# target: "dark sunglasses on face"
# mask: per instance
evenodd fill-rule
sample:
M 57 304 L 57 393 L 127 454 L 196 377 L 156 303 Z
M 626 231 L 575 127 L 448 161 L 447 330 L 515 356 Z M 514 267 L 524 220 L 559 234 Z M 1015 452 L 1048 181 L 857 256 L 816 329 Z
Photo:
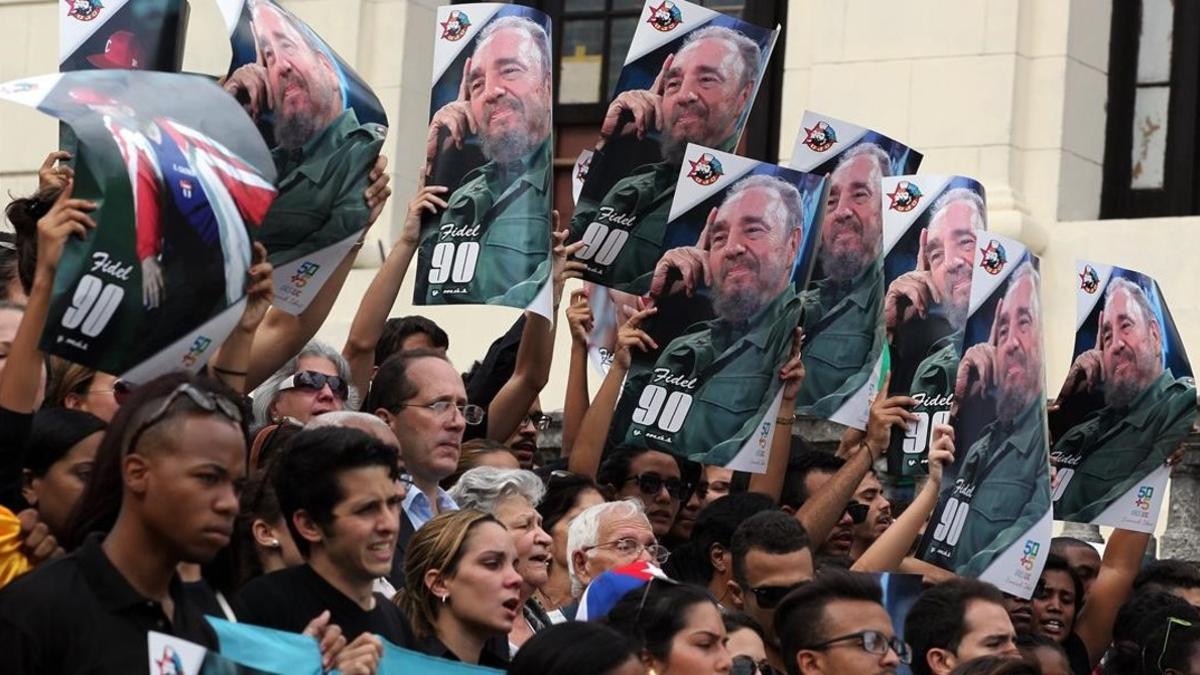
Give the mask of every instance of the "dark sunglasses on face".
M 765 660 L 756 662 L 752 657 L 745 655 L 733 656 L 730 675 L 780 675 L 778 671 Z
M 803 582 L 786 586 L 765 585 L 749 588 L 750 592 L 754 594 L 756 601 L 760 608 L 765 609 L 774 609 L 782 600 L 787 594 L 801 586 Z
M 300 371 L 280 382 L 279 391 L 294 389 L 299 389 L 319 392 L 328 384 L 333 394 L 343 402 L 347 399 L 349 391 L 349 385 L 347 381 L 336 375 L 328 375 L 314 371 Z
M 531 412 L 524 418 L 524 422 L 526 422 L 540 430 L 544 430 L 548 428 L 551 418 L 543 413 L 539 412 Z
M 626 479 L 624 483 L 636 482 L 643 495 L 650 496 L 657 495 L 664 487 L 671 498 L 682 501 L 690 496 L 690 491 L 687 484 L 679 478 L 672 477 L 664 479 L 661 475 L 654 473 L 645 473 L 636 476 L 632 476 Z
M 104 393 L 112 393 L 118 405 L 123 405 L 134 390 L 134 386 L 129 382 L 119 379 L 113 382 L 112 389 L 88 389 L 82 392 L 83 394 Z
M 866 521 L 869 511 L 869 505 L 857 503 L 853 501 L 847 504 L 845 511 L 851 518 L 852 522 L 857 525 Z

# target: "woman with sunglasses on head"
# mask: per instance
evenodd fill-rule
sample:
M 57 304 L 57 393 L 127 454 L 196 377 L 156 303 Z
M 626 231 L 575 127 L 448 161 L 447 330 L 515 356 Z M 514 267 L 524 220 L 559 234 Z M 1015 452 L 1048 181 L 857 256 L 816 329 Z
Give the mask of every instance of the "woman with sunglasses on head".
M 734 610 L 725 609 L 722 615 L 727 634 L 727 646 L 732 658 L 731 675 L 780 675 L 768 662 L 763 629 L 750 615 Z
M 480 665 L 503 668 L 510 662 L 507 637 L 520 614 L 522 578 L 516 568 L 518 557 L 509 532 L 493 516 L 472 510 L 461 510 L 439 514 L 419 529 L 409 542 L 405 560 L 405 587 L 396 595 L 396 603 L 407 615 L 417 642 L 409 647 L 430 655 Z
M 131 387 L 127 383 L 116 376 L 52 356 L 50 360 L 50 378 L 48 382 L 44 407 L 61 407 L 88 412 L 107 422 L 111 421 L 121 403 L 131 393 Z
M 508 529 L 517 553 L 516 567 L 522 578 L 520 597 L 522 612 L 515 621 L 508 638 L 510 652 L 514 654 L 533 635 L 551 623 L 546 613 L 532 598 L 535 591 L 547 582 L 549 572 L 551 539 L 542 526 L 542 518 L 535 508 L 545 494 L 545 486 L 533 472 L 519 469 L 499 469 L 491 467 L 477 467 L 466 472 L 450 491 L 450 495 L 460 507 L 493 514 L 498 521 Z
M 62 408 L 44 408 L 35 414 L 25 449 L 24 458 L 22 496 L 26 503 L 37 511 L 39 520 L 46 524 L 52 534 L 59 537 L 64 533 L 70 514 L 90 479 L 97 450 L 107 426 L 104 421 L 87 412 Z
M 252 392 L 255 429 L 290 418 L 301 424 L 305 424 L 316 415 L 331 411 L 357 408 L 359 403 L 358 394 L 350 385 L 350 372 L 348 364 L 339 352 L 328 344 L 314 340 Z
M 609 612 L 605 620 L 608 625 L 634 642 L 639 652 L 639 657 L 649 673 L 660 675 L 707 675 L 713 673 L 731 673 L 732 661 L 726 643 L 726 630 L 717 603 L 706 591 L 696 586 L 651 580 L 644 586 L 628 592 Z
M 567 620 L 560 609 L 573 601 L 571 589 L 571 578 L 568 561 L 568 529 L 575 517 L 588 508 L 606 502 L 593 480 L 565 471 L 554 471 L 548 476 L 545 496 L 537 508 L 543 519 L 543 527 L 552 538 L 550 567 L 547 580 L 535 594 L 534 598 L 546 612 L 552 623 L 561 623 Z

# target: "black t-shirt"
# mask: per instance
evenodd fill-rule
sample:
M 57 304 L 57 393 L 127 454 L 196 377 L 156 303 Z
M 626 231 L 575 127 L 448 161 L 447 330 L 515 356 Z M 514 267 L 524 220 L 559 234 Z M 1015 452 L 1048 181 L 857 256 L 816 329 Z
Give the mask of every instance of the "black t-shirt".
M 33 415 L 28 413 L 18 413 L 0 406 L 0 505 L 8 508 L 15 513 L 27 507 L 21 496 L 21 479 L 24 457 L 24 450 L 32 424 Z
M 327 608 L 331 614 L 331 623 L 338 625 L 349 642 L 365 632 L 373 633 L 401 647 L 408 647 L 414 643 L 410 626 L 402 611 L 382 594 L 375 593 L 376 604 L 372 610 L 366 612 L 355 602 L 318 575 L 308 564 L 270 573 L 249 582 L 241 589 L 232 604 L 237 621 L 298 633 L 314 618 Z
M 8 675 L 67 675 L 75 673 L 125 675 L 149 672 L 147 632 L 167 633 L 212 649 L 217 647 L 217 637 L 198 610 L 188 601 L 177 578 L 173 579 L 168 590 L 174 604 L 173 617 L 166 617 L 162 605 L 139 594 L 111 563 L 100 547 L 101 535 L 91 535 L 80 548 L 19 578 L 0 593 L 0 668 Z
M 1086 646 L 1081 638 L 1075 633 L 1071 632 L 1062 644 L 1067 655 L 1069 667 L 1073 675 L 1091 675 L 1093 669 L 1091 665 Z

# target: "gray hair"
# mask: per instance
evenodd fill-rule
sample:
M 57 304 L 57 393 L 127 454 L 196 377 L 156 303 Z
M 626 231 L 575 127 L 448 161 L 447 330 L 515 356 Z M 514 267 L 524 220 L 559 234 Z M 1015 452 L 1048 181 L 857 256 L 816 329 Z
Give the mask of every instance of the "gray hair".
M 691 45 L 701 40 L 708 39 L 719 39 L 727 42 L 739 56 L 743 66 L 739 86 L 744 87 L 753 83 L 756 79 L 760 67 L 761 57 L 761 51 L 758 44 L 741 32 L 727 27 L 719 26 L 707 26 L 688 34 L 677 54 L 681 53 Z
M 987 213 L 986 206 L 981 196 L 976 192 L 964 187 L 959 187 L 950 190 L 941 195 L 932 207 L 932 214 L 929 221 L 930 225 L 940 216 L 942 211 L 953 203 L 964 202 L 973 209 L 972 225 L 975 230 L 987 230 Z
M 522 16 L 505 16 L 488 23 L 480 32 L 476 40 L 475 51 L 480 50 L 486 42 L 501 30 L 512 29 L 524 32 L 535 44 L 544 75 L 550 78 L 552 66 L 549 44 L 549 39 L 543 27 L 530 19 Z
M 466 471 L 448 492 L 458 506 L 463 509 L 472 509 L 487 513 L 493 513 L 498 504 L 509 497 L 518 496 L 525 498 L 533 506 L 537 506 L 545 494 L 546 488 L 541 479 L 531 471 L 519 469 L 503 469 L 487 466 L 481 466 Z
M 1151 305 L 1144 289 L 1138 284 L 1124 277 L 1117 277 L 1110 280 L 1106 289 L 1104 297 L 1106 308 L 1114 293 L 1118 290 L 1125 290 L 1142 311 L 1148 322 L 1159 325 L 1158 316 Z M 1162 350 L 1161 340 L 1158 349 L 1161 356 Z
M 278 399 L 282 382 L 299 371 L 299 361 L 305 357 L 319 357 L 327 359 L 334 365 L 339 376 L 349 383 L 352 381 L 349 365 L 341 353 L 329 344 L 314 339 L 251 393 L 254 424 L 257 428 L 271 423 L 270 410 Z M 358 409 L 360 401 L 357 389 L 351 383 L 345 404 L 348 409 Z
M 582 592 L 584 587 L 578 576 L 573 557 L 574 552 L 599 544 L 599 528 L 602 519 L 610 517 L 621 518 L 633 518 L 639 516 L 651 527 L 645 515 L 643 502 L 635 498 L 601 503 L 588 508 L 578 514 L 571 522 L 568 529 L 567 557 L 572 597 L 578 597 Z
M 1003 297 L 1006 301 L 1013 290 L 1021 280 L 1027 277 L 1031 280 L 1034 285 L 1034 292 L 1032 296 L 1032 303 L 1039 321 L 1041 320 L 1040 293 L 1040 273 L 1033 265 L 1030 259 L 1026 259 L 1011 274 Z M 1038 344 L 1040 350 L 1040 340 Z
M 394 436 L 390 426 L 380 418 L 370 413 L 352 410 L 340 410 L 327 412 L 313 418 L 305 425 L 304 429 L 313 429 L 329 427 L 355 428 L 365 430 L 369 428 L 375 428 Z
M 891 157 L 879 144 L 868 142 L 862 142 L 852 147 L 840 156 L 837 166 L 834 170 L 834 174 L 839 169 L 857 157 L 868 156 L 875 160 L 876 169 L 872 174 L 872 184 L 880 184 L 883 177 L 892 176 Z
M 784 234 L 788 234 L 802 226 L 803 216 L 803 210 L 802 199 L 799 191 L 794 185 L 775 176 L 759 174 L 750 176 L 739 181 L 731 187 L 725 197 L 723 204 L 731 201 L 735 196 L 750 189 L 761 188 L 773 190 L 777 195 L 787 212 L 787 227 Z

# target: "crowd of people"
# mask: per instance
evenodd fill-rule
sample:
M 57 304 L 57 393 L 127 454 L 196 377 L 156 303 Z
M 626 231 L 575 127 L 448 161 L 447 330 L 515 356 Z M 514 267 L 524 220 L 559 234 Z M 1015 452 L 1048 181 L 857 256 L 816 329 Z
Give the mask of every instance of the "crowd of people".
M 875 470 L 895 429 L 907 426 L 914 399 L 881 391 L 872 404 L 866 431 L 847 429 L 835 454 L 813 449 L 791 429 L 805 374 L 797 329 L 790 358 L 779 371 L 783 399 L 764 474 L 746 474 L 607 438 L 617 396 L 633 352 L 654 347 L 638 323 L 654 309 L 636 311 L 618 332 L 610 373 L 594 400 L 588 393 L 588 333 L 593 320 L 585 291 L 574 291 L 560 308 L 570 270 L 565 227 L 556 231 L 552 278 L 553 320 L 527 311 L 465 375 L 446 358 L 450 336 L 425 316 L 387 318 L 418 245 L 422 213 L 444 210 L 446 188 L 422 185 L 409 204 L 402 232 L 359 305 L 348 339 L 341 348 L 313 340 L 340 292 L 357 246 L 307 309 L 296 316 L 272 308 L 271 266 L 259 249 L 244 312 L 233 334 L 199 374 L 176 372 L 137 384 L 44 354 L 39 343 L 65 244 L 94 230 L 93 203 L 72 197 L 72 173 L 54 152 L 42 168 L 38 192 L 6 208 L 15 233 L 0 241 L 0 590 L 0 646 L 6 673 L 145 673 L 147 631 L 169 633 L 215 650 L 220 646 L 206 615 L 312 636 L 326 667 L 348 673 L 376 673 L 388 643 L 430 655 L 525 675 L 712 673 L 854 675 L 895 672 L 904 663 L 916 674 L 1200 674 L 1200 569 L 1182 560 L 1145 560 L 1151 536 L 1117 529 L 1102 549 L 1072 538 L 1055 538 L 1032 600 L 1010 596 L 977 579 L 960 578 L 913 555 L 956 451 L 951 427 L 938 427 L 924 484 L 906 504 L 891 500 Z M 566 400 L 544 402 L 559 315 L 565 318 L 572 347 Z M 886 574 L 916 575 L 924 588 L 905 611 L 896 611 Z M 363 199 L 375 218 L 390 192 L 382 160 Z M 563 408 L 561 448 L 548 452 L 538 444 L 550 421 L 542 407 Z

